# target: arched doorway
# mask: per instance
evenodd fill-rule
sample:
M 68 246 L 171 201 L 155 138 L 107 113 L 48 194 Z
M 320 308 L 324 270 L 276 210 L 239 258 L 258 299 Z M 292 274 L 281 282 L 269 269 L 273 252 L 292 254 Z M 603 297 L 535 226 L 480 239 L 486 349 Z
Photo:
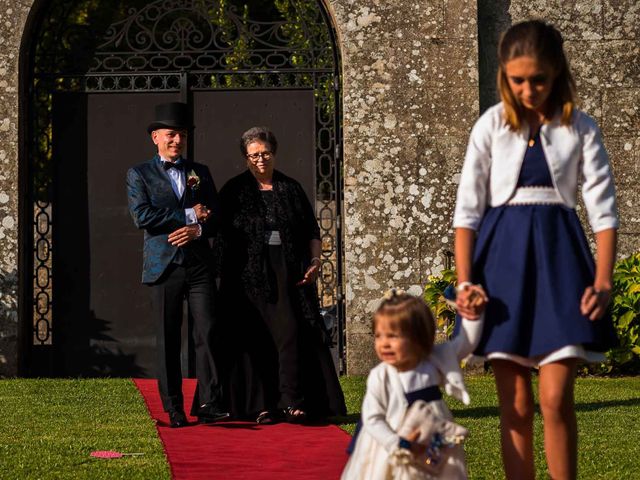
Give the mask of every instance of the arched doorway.
M 156 103 L 179 100 L 189 103 L 196 129 L 189 146 L 189 156 L 209 165 L 218 186 L 243 168 L 235 141 L 243 130 L 255 124 L 269 124 L 281 139 L 280 168 L 299 179 L 314 202 L 323 237 L 323 266 L 319 287 L 322 305 L 335 313 L 334 334 L 340 360 L 343 352 L 342 257 L 340 219 L 341 197 L 340 158 L 340 97 L 339 56 L 331 23 L 320 0 L 223 0 L 91 1 L 53 0 L 34 7 L 25 82 L 27 120 L 22 185 L 25 196 L 22 211 L 23 227 L 21 320 L 24 334 L 22 361 L 26 375 L 152 375 L 154 338 L 148 315 L 147 293 L 140 284 L 142 234 L 133 227 L 127 211 L 124 178 L 127 167 L 147 159 L 154 152 L 144 130 Z

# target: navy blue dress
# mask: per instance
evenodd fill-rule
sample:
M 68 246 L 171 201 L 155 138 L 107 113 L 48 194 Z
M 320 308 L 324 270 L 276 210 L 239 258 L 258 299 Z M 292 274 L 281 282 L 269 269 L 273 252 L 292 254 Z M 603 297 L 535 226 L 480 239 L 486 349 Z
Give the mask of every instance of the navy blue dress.
M 504 205 L 487 209 L 479 228 L 473 258 L 473 281 L 483 285 L 490 299 L 486 311 L 483 335 L 475 353 L 482 356 L 496 351 L 528 358 L 543 356 L 568 345 L 581 345 L 587 350 L 601 352 L 615 345 L 615 335 L 609 314 L 594 322 L 580 313 L 580 300 L 586 287 L 593 284 L 595 266 L 585 235 L 575 210 L 560 204 L 529 204 L 525 205 Z M 518 181 L 518 187 L 554 187 L 538 134 L 533 145 L 527 148 Z

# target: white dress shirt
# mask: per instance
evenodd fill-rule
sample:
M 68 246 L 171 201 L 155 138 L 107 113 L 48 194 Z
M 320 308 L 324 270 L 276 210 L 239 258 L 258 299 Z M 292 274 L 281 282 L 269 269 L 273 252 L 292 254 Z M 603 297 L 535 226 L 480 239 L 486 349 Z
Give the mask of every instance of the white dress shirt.
M 169 177 L 173 191 L 178 199 L 181 199 L 184 193 L 186 183 L 185 178 L 185 173 L 183 169 L 173 168 L 169 168 L 165 170 Z M 198 223 L 197 216 L 193 208 L 185 208 L 186 224 L 189 225 Z M 167 159 L 161 156 L 161 161 L 164 162 L 174 163 Z

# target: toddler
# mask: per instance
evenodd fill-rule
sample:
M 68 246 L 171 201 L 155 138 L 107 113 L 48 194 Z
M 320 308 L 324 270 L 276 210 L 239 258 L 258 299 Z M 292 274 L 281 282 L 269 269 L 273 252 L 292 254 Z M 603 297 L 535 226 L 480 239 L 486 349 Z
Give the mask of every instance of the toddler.
M 460 360 L 472 352 L 481 335 L 483 319 L 475 320 L 462 319 L 459 334 L 449 342 L 434 345 L 435 331 L 435 321 L 432 313 L 423 299 L 392 289 L 385 297 L 374 315 L 375 351 L 381 363 L 373 369 L 368 376 L 366 392 L 362 407 L 361 425 L 355 436 L 355 444 L 350 458 L 342 474 L 342 480 L 362 479 L 373 480 L 377 479 L 400 478 L 406 470 L 397 469 L 395 459 L 410 451 L 414 455 L 424 454 L 426 447 L 416 442 L 418 429 L 404 439 L 397 433 L 410 405 L 418 400 L 426 401 L 436 415 L 450 421 L 452 416 L 444 401 L 439 387 L 444 386 L 446 392 L 468 405 L 469 399 L 459 365 Z M 439 478 L 454 479 L 467 478 L 462 445 L 447 447 L 451 451 L 438 475 Z M 487 297 L 479 286 L 466 286 L 476 290 L 476 310 L 480 312 Z M 422 478 L 429 478 L 423 471 Z

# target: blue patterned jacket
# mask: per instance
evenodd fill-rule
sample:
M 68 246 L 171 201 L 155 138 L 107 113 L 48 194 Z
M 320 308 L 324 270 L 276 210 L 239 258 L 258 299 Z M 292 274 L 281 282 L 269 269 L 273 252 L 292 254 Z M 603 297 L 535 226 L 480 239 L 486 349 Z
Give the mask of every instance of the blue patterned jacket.
M 185 160 L 185 179 L 196 176 L 199 184 L 195 187 L 186 186 L 183 196 L 179 200 L 172 188 L 170 178 L 162 166 L 160 157 L 156 154 L 152 159 L 128 169 L 126 181 L 129 210 L 135 224 L 139 228 L 144 230 L 144 241 L 142 282 L 147 284 L 156 282 L 176 255 L 178 248 L 182 248 L 195 254 L 200 261 L 212 265 L 214 260 L 212 250 L 208 239 L 216 234 L 220 213 L 217 191 L 209 170 L 205 165 Z M 176 247 L 168 243 L 168 234 L 186 225 L 185 209 L 199 203 L 211 208 L 212 213 L 209 221 L 202 225 L 203 229 L 202 236 L 183 247 Z

